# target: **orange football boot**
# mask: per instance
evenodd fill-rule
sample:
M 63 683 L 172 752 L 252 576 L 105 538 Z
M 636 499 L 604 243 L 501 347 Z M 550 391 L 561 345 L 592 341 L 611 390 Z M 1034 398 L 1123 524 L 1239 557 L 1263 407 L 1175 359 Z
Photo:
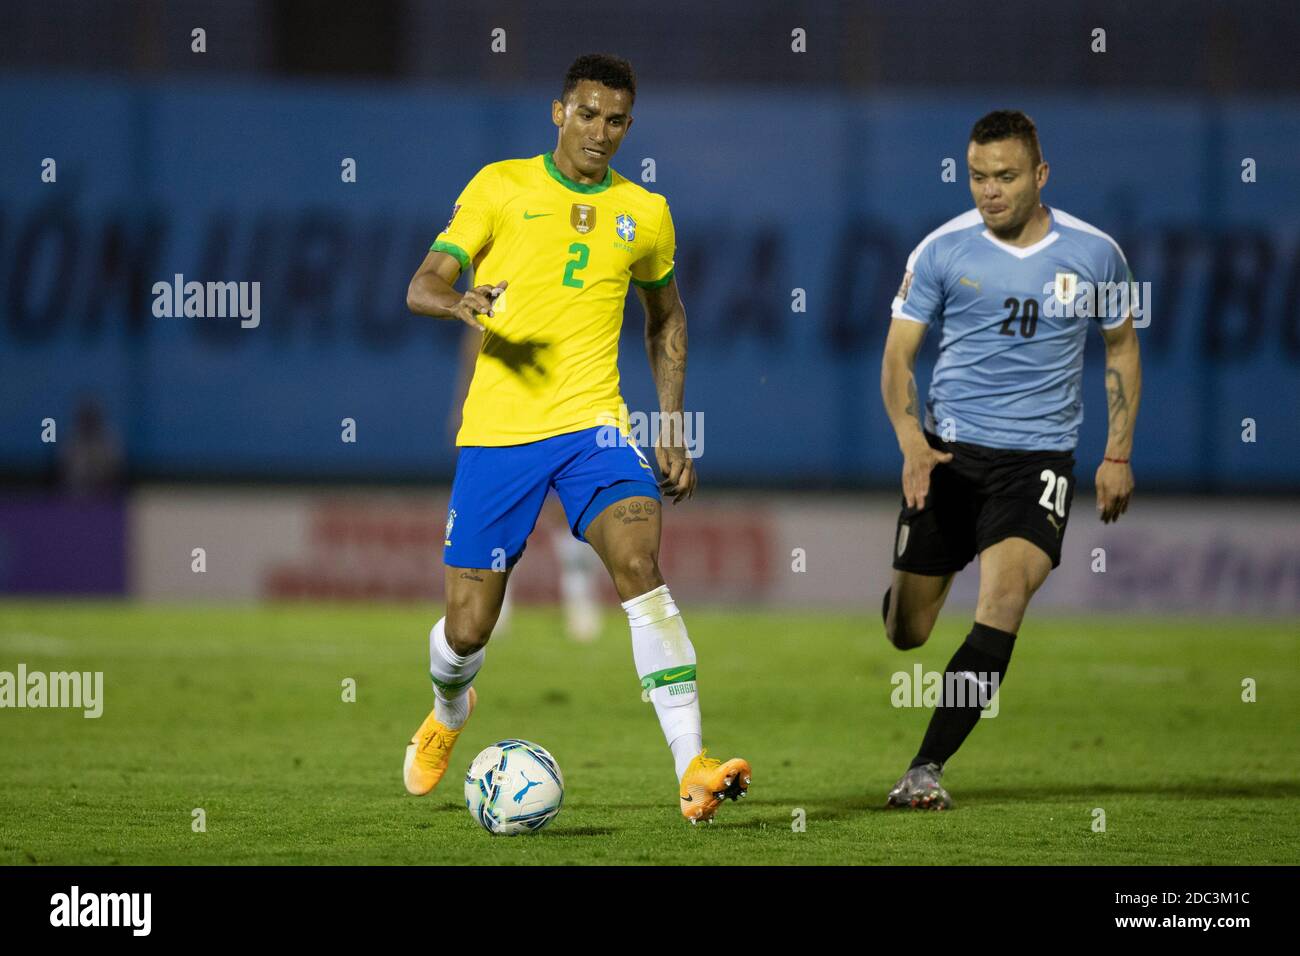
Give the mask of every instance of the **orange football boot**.
M 682 777 L 680 789 L 680 804 L 682 813 L 693 825 L 703 821 L 712 822 L 715 813 L 724 799 L 736 800 L 746 795 L 751 779 L 750 763 L 740 758 L 733 758 L 725 762 L 706 756 L 708 750 L 704 750 L 691 761 Z
M 442 778 L 448 767 L 452 750 L 462 730 L 452 730 L 436 719 L 435 709 L 431 710 L 418 729 L 406 749 L 403 771 L 404 781 L 407 791 L 414 795 L 421 796 L 430 792 Z M 476 704 L 476 691 L 472 686 L 468 691 L 469 717 L 472 713 Z

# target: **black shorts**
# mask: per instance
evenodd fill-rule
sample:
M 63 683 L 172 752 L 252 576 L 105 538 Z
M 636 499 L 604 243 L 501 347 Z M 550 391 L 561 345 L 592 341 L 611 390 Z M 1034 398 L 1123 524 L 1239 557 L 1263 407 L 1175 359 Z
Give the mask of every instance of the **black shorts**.
M 932 448 L 954 454 L 951 462 L 937 465 L 931 472 L 930 487 L 923 509 L 908 508 L 904 500 L 895 538 L 893 567 L 897 570 L 929 575 L 944 575 L 961 570 L 981 551 L 1011 536 L 1027 539 L 1048 554 L 1055 569 L 1060 563 L 1061 545 L 1074 493 L 1074 457 L 1071 451 L 1028 451 L 997 449 L 961 442 L 945 442 L 927 432 L 926 437 Z

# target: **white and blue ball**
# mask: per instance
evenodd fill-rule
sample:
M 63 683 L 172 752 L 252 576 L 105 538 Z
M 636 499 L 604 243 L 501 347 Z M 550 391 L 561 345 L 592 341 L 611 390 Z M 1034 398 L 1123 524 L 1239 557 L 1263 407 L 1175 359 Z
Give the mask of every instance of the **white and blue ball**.
M 494 834 L 513 835 L 538 831 L 547 825 L 558 813 L 562 806 L 564 789 L 560 769 L 551 754 L 538 744 L 518 739 L 507 739 L 487 747 L 473 760 L 465 779 L 466 805 L 471 815 L 487 831 Z

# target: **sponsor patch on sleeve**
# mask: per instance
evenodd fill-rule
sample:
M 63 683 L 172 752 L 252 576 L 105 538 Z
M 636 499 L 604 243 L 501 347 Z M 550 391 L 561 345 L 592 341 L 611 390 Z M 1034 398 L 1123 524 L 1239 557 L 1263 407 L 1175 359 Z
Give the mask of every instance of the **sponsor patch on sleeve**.
M 896 294 L 896 298 L 901 301 L 906 301 L 909 290 L 912 282 L 913 274 L 911 271 L 906 271 L 901 284 Z

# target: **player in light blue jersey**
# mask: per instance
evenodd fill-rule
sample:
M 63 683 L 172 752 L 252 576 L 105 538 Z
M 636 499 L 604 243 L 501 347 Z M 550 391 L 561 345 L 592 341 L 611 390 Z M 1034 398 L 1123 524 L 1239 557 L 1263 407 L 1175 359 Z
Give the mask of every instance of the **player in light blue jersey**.
M 1099 516 L 1107 524 L 1124 513 L 1134 488 L 1130 460 L 1141 382 L 1139 351 L 1132 313 L 1139 308 L 1130 272 L 1120 247 L 1102 231 L 1040 201 L 1049 174 L 1032 120 L 1018 111 L 994 111 L 976 122 L 966 153 L 974 208 L 927 235 L 912 253 L 894 304 L 882 367 L 882 396 L 903 453 L 903 501 L 894 548 L 894 575 L 882 607 L 887 636 L 900 650 L 921 646 L 928 638 L 956 573 L 979 555 L 980 587 L 973 628 L 945 669 L 943 694 L 916 757 L 887 799 L 890 806 L 943 809 L 952 802 L 940 782 L 944 765 L 960 746 L 1002 682 L 1028 602 L 1061 558 L 1061 544 L 1074 493 L 1073 452 L 1083 414 L 1081 387 L 1084 347 L 1090 325 L 1098 325 L 1105 343 L 1109 425 L 1108 444 L 1095 478 Z M 913 369 L 917 352 L 930 325 L 938 326 L 939 352 L 922 423 Z

